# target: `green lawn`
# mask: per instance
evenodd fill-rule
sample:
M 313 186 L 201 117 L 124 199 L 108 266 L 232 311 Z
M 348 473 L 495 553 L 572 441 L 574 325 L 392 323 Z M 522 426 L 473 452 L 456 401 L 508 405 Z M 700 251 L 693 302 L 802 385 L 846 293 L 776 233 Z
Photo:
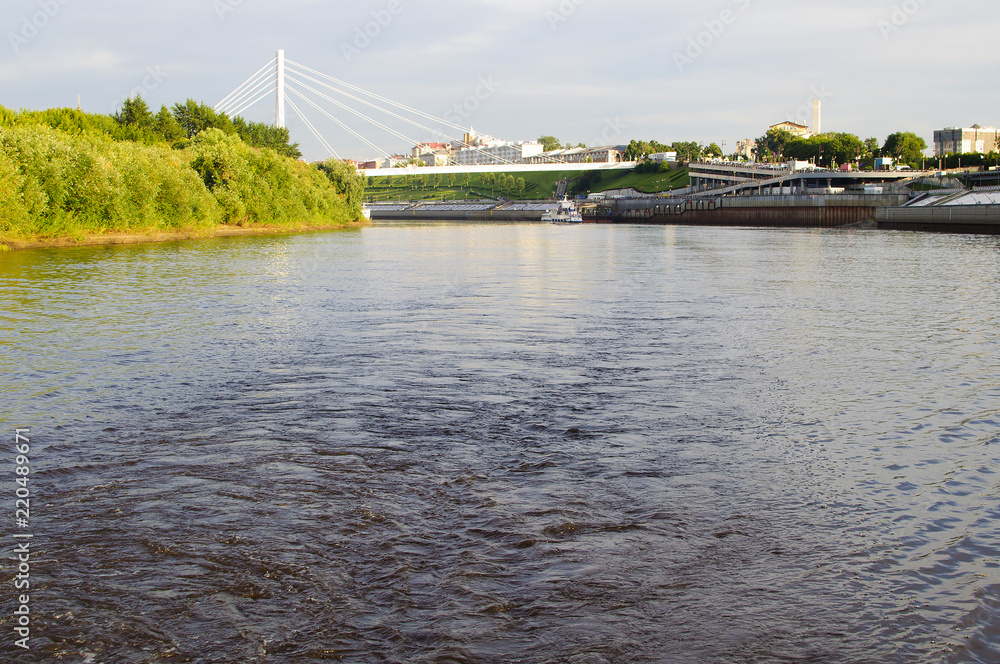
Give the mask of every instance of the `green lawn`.
M 690 185 L 689 171 L 686 167 L 667 172 L 645 173 L 639 174 L 632 171 L 601 171 L 601 180 L 590 188 L 590 192 L 596 192 L 628 188 L 633 188 L 645 193 L 656 193 L 686 187 Z
M 510 175 L 526 180 L 523 192 L 486 185 L 483 174 L 470 174 L 467 186 L 463 186 L 461 176 L 456 176 L 457 181 L 455 185 L 450 184 L 449 175 L 442 176 L 443 182 L 436 186 L 428 182 L 431 176 L 420 174 L 394 175 L 390 184 L 385 177 L 373 178 L 373 184 L 367 187 L 365 197 L 368 201 L 405 200 L 443 200 L 493 198 L 501 197 L 517 200 L 535 200 L 555 197 L 558 184 L 561 180 L 570 180 L 570 191 L 580 194 L 632 187 L 646 193 L 651 193 L 684 187 L 689 185 L 688 169 L 681 169 L 665 172 L 638 174 L 628 168 L 606 171 L 547 171 L 516 173 Z M 584 186 L 584 178 L 592 180 L 588 186 Z M 574 191 L 574 182 L 582 187 Z

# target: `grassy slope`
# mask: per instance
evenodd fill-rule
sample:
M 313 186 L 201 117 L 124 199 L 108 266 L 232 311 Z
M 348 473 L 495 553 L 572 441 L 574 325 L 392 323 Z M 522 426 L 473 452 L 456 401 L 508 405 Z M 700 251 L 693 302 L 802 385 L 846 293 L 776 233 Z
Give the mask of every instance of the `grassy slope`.
M 465 188 L 444 184 L 437 187 L 427 186 L 421 183 L 414 185 L 403 185 L 400 181 L 403 176 L 393 176 L 393 185 L 387 186 L 384 178 L 374 178 L 374 186 L 369 186 L 366 191 L 366 200 L 425 200 L 495 198 L 502 195 L 506 198 L 531 200 L 552 198 L 555 194 L 558 182 L 567 179 L 572 182 L 584 176 L 586 172 L 576 171 L 539 172 L 517 173 L 516 177 L 524 177 L 527 185 L 523 195 L 504 194 L 483 184 L 482 174 L 471 174 L 469 187 Z M 601 180 L 589 190 L 596 192 L 633 187 L 646 194 L 689 186 L 688 169 L 680 169 L 664 173 L 637 174 L 627 169 L 620 170 L 600 171 Z
M 596 192 L 616 189 L 633 188 L 645 193 L 655 193 L 689 186 L 690 181 L 688 169 L 684 168 L 665 172 L 637 174 L 632 171 L 612 171 L 602 172 L 601 181 L 590 190 Z

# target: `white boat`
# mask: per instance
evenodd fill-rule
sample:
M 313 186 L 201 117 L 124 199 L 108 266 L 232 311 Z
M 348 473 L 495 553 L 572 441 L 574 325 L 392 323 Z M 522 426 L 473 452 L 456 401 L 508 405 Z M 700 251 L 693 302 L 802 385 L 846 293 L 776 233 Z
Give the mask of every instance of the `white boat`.
M 363 204 L 362 209 L 362 213 L 365 219 L 371 220 L 372 210 L 367 204 Z
M 565 196 L 559 203 L 558 207 L 545 212 L 542 217 L 542 221 L 547 221 L 555 223 L 583 223 L 583 219 L 581 214 L 577 209 L 574 202 Z

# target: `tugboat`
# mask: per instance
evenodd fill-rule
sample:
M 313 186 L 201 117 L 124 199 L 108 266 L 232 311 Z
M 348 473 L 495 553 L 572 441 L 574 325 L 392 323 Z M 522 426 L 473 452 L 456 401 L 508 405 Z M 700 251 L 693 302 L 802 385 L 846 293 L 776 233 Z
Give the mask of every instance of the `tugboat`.
M 583 219 L 581 214 L 577 209 L 575 203 L 564 195 L 557 208 L 545 212 L 540 220 L 556 223 L 583 223 Z

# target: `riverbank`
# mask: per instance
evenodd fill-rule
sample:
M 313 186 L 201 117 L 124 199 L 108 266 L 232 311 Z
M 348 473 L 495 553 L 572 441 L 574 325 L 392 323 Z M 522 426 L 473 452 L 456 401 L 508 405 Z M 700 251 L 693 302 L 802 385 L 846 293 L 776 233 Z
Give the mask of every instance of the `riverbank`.
M 334 160 L 318 165 L 303 163 L 269 148 L 250 147 L 237 136 L 213 127 L 200 132 L 178 148 L 167 144 L 120 140 L 95 130 L 75 133 L 38 124 L 17 124 L 17 118 L 11 126 L 0 125 L 0 243 L 12 248 L 90 244 L 115 244 L 204 237 L 219 234 L 243 234 L 348 227 L 362 217 L 363 181 L 354 168 Z
M 27 249 L 150 243 L 237 236 L 272 235 L 337 230 L 344 230 L 363 227 L 370 225 L 370 221 L 362 219 L 354 222 L 331 224 L 310 224 L 277 226 L 273 225 L 246 227 L 230 225 L 223 225 L 213 228 L 204 228 L 172 231 L 154 230 L 143 233 L 130 233 L 112 232 L 68 237 L 38 238 L 29 240 L 7 239 L 0 238 L 0 252 Z

